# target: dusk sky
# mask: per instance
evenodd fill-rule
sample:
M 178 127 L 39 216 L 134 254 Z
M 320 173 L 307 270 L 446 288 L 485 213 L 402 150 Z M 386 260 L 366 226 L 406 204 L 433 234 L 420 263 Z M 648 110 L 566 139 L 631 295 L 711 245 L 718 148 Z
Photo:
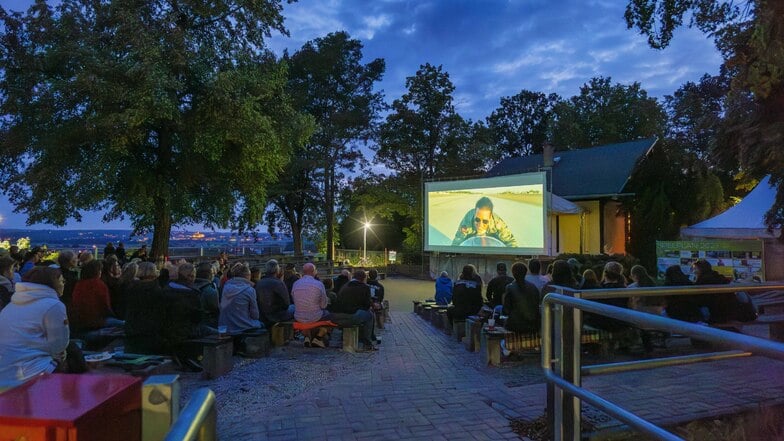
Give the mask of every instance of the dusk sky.
M 514 95 L 523 89 L 558 94 L 566 98 L 579 93 L 579 87 L 595 76 L 609 76 L 616 82 L 627 84 L 637 81 L 651 95 L 660 99 L 673 92 L 683 83 L 697 80 L 705 73 L 716 74 L 722 60 L 710 39 L 696 29 L 682 29 L 677 32 L 670 47 L 662 51 L 650 49 L 645 38 L 626 28 L 623 16 L 626 0 L 522 0 L 518 1 L 402 0 L 303 0 L 297 3 L 284 5 L 284 14 L 291 37 L 275 35 L 269 43 L 278 55 L 286 48 L 293 54 L 305 42 L 342 29 L 363 42 L 365 59 L 385 58 L 387 67 L 384 79 L 379 86 L 389 103 L 405 93 L 405 77 L 414 75 L 421 63 L 441 64 L 455 85 L 456 110 L 464 117 L 475 121 L 485 119 L 498 105 L 501 97 Z M 8 200 L 0 196 L 0 228 L 26 228 L 24 215 L 13 213 Z M 100 215 L 86 214 L 84 222 L 68 224 L 73 229 L 127 228 L 128 222 L 100 223 Z M 25 9 L 31 2 L 18 0 L 0 0 L 4 8 L 14 10 Z M 31 228 L 52 228 L 46 225 L 35 225 Z

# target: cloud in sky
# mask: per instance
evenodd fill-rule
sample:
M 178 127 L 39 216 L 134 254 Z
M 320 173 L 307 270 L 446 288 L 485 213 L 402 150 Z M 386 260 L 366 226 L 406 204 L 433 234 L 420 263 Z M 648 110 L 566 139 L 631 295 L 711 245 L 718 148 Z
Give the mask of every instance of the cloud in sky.
M 456 87 L 456 108 L 464 117 L 476 120 L 484 119 L 498 106 L 501 97 L 514 95 L 523 89 L 547 93 L 556 93 L 566 98 L 579 93 L 579 87 L 595 76 L 609 76 L 616 82 L 627 84 L 637 81 L 653 96 L 660 98 L 675 91 L 684 82 L 697 80 L 705 73 L 716 74 L 722 59 L 710 39 L 696 29 L 679 29 L 670 47 L 664 50 L 650 49 L 644 37 L 627 28 L 623 16 L 626 0 L 482 0 L 389 0 L 377 1 L 357 0 L 301 0 L 293 4 L 284 3 L 285 24 L 291 36 L 274 35 L 268 44 L 279 55 L 286 48 L 291 54 L 308 41 L 342 29 L 363 41 L 365 59 L 385 58 L 387 70 L 379 88 L 390 102 L 405 93 L 405 77 L 414 75 L 421 64 L 443 65 Z M 13 214 L 7 201 L 0 198 L 0 214 L 6 217 L 0 228 L 24 224 L 23 217 Z M 4 0 L 3 4 L 17 10 L 25 8 L 32 1 Z

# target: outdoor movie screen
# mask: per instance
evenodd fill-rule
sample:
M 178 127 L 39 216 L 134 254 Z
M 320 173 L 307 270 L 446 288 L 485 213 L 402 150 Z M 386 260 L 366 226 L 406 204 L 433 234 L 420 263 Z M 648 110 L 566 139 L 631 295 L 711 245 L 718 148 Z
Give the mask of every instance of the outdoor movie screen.
M 517 255 L 537 255 L 545 253 L 545 231 L 547 211 L 547 202 L 544 171 L 517 175 L 469 180 L 425 183 L 425 250 L 442 252 Z

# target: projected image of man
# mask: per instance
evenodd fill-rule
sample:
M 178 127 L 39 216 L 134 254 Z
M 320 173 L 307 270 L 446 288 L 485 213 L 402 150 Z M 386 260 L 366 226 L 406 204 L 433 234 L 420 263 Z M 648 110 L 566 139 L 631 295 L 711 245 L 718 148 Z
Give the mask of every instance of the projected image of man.
M 455 234 L 452 245 L 462 245 L 465 241 L 474 237 L 491 237 L 496 239 L 501 242 L 504 246 L 511 247 L 518 247 L 517 241 L 510 230 L 507 225 L 500 216 L 493 212 L 493 202 L 487 197 L 482 197 L 477 202 L 474 208 L 468 211 L 461 221 Z

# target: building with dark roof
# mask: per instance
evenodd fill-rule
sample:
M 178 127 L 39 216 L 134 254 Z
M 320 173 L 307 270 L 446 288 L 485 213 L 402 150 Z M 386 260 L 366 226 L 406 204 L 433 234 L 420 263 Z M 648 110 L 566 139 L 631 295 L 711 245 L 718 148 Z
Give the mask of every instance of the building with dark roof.
M 634 141 L 566 151 L 554 151 L 548 149 L 542 154 L 505 159 L 489 170 L 486 176 L 492 177 L 547 170 L 551 192 L 582 207 L 585 211 L 579 214 L 555 214 L 551 216 L 549 254 L 572 253 L 598 254 L 603 252 L 612 253 L 625 253 L 628 239 L 628 228 L 630 220 L 621 207 L 622 199 L 634 196 L 627 187 L 629 181 L 636 168 L 656 143 L 657 137 Z

